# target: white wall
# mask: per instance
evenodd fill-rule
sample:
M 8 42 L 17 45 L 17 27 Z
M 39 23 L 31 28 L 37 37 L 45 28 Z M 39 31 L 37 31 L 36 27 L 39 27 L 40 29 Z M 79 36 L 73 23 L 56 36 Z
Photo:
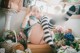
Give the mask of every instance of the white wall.
M 0 32 L 3 30 L 5 21 L 5 17 L 4 13 L 2 13 L 1 9 L 0 11 Z
M 27 10 L 22 10 L 22 11 L 18 13 L 13 16 L 12 16 L 10 25 L 12 26 L 10 27 L 12 31 L 13 30 L 19 31 L 20 29 L 20 27 L 24 17 L 25 17 L 26 11 Z M 5 14 L 1 12 L 3 11 L 0 10 L 0 33 L 4 30 L 5 22 Z
M 66 22 L 62 24 L 62 26 L 64 29 L 71 28 L 73 31 L 74 36 L 76 37 L 80 37 L 80 19 L 71 19 Z
M 80 39 L 80 19 L 76 19 L 72 18 L 73 19 L 70 19 L 67 21 L 56 26 L 60 26 L 63 27 L 64 31 L 69 28 L 72 29 L 73 33 L 75 37 L 79 37 Z

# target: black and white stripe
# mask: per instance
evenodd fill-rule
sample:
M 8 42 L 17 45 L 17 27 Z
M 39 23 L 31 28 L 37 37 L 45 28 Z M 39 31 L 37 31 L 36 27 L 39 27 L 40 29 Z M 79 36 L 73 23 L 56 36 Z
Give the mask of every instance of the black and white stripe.
M 66 13 L 64 19 L 67 21 L 72 15 L 77 14 L 75 13 L 79 10 L 79 6 L 75 5 L 72 5 Z
M 44 33 L 44 41 L 48 44 L 53 48 L 54 48 L 54 43 L 52 39 L 52 34 L 51 36 L 50 31 L 48 19 L 47 17 L 44 17 L 40 19 L 40 22 L 42 26 Z

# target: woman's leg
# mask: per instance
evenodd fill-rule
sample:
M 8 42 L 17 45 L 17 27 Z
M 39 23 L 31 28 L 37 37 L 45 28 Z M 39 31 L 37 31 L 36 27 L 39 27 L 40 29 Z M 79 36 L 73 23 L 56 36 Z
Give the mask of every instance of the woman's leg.
M 47 17 L 44 17 L 40 19 L 40 22 L 42 26 L 44 33 L 44 41 L 52 47 L 50 48 L 55 48 L 54 45 L 54 43 L 52 39 L 52 35 L 50 34 L 50 30 L 48 21 Z

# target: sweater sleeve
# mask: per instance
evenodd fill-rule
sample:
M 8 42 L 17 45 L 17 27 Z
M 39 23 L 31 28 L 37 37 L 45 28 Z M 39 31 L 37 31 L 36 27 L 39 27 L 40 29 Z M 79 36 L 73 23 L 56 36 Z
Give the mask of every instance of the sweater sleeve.
M 27 16 L 23 19 L 22 28 L 25 28 L 28 23 L 29 19 L 29 16 Z

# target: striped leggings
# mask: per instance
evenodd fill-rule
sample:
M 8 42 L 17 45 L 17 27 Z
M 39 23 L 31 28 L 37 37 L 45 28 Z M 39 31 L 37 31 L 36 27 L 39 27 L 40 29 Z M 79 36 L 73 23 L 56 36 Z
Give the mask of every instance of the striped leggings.
M 44 32 L 44 41 L 52 47 L 50 48 L 54 48 L 54 43 L 52 39 L 52 34 L 51 36 L 50 29 L 48 19 L 47 17 L 44 17 L 40 19 L 40 22 Z
M 72 5 L 66 13 L 63 18 L 64 18 L 66 22 L 72 15 L 73 15 L 77 13 L 78 14 L 80 14 L 80 6 L 79 8 L 80 5 Z

